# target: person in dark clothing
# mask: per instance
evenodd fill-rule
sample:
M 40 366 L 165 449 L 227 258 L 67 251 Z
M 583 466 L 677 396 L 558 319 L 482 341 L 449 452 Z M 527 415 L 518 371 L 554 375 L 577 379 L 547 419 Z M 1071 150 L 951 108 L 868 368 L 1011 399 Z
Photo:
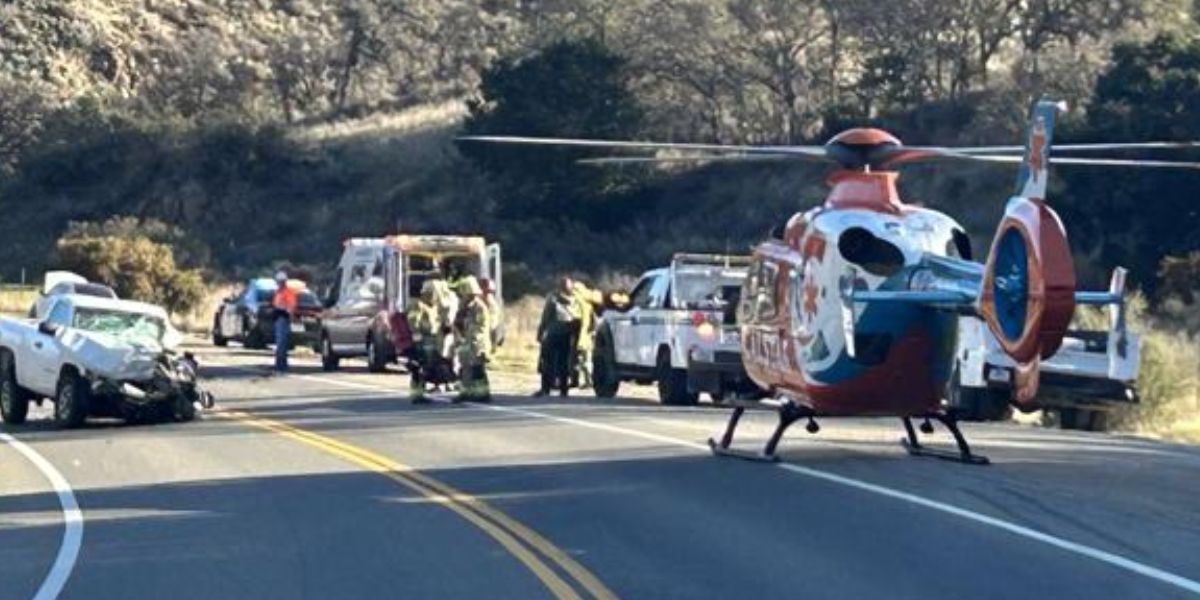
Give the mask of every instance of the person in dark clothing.
M 535 396 L 544 396 L 557 388 L 562 396 L 567 396 L 574 367 L 573 363 L 577 348 L 580 325 L 580 308 L 576 298 L 574 281 L 569 277 L 565 276 L 560 279 L 558 289 L 547 298 L 538 329 L 537 335 L 540 345 L 539 368 L 541 379 L 541 386 Z

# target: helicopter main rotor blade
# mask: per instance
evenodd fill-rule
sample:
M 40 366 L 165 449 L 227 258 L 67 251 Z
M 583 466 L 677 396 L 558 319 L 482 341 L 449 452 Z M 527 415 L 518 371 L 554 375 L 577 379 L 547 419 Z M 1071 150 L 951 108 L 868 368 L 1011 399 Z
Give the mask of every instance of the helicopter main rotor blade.
M 824 157 L 812 157 L 805 155 L 760 154 L 749 155 L 730 154 L 726 155 L 692 156 L 621 157 L 601 157 L 576 160 L 577 164 L 592 165 L 656 164 L 683 163 L 720 162 L 774 162 L 795 160 L 808 161 L 825 161 Z
M 479 136 L 460 136 L 457 140 L 492 143 L 516 144 L 637 150 L 670 150 L 767 155 L 793 155 L 827 159 L 825 146 L 756 146 L 689 143 L 654 142 L 561 138 L 481 135 Z
M 1175 141 L 1171 142 L 1102 143 L 1064 144 L 1055 144 L 1050 147 L 1050 152 L 1086 152 L 1147 149 L 1171 150 L 1200 148 L 1200 141 Z M 917 150 L 926 150 L 934 152 L 947 151 L 962 154 L 989 154 L 1024 153 L 1025 147 L 1016 145 L 1004 146 L 947 147 L 927 146 L 905 146 L 904 149 Z
M 1200 170 L 1200 163 L 1152 160 L 1094 158 L 1051 156 L 1048 161 L 1052 165 L 1134 167 L 1194 170 Z M 930 154 L 911 158 L 907 156 L 899 160 L 889 160 L 888 164 L 919 162 L 941 159 L 1010 164 L 1021 164 L 1025 157 L 1012 155 L 979 155 L 957 154 Z

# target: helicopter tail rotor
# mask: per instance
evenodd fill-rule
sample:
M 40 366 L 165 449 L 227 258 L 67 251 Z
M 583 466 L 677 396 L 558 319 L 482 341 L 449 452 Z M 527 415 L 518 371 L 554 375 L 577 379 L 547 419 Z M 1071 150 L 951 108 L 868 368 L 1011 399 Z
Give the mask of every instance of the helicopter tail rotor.
M 1018 365 L 1015 379 L 1018 405 L 1032 403 L 1037 390 L 1037 366 L 1040 360 L 1052 356 L 1061 345 L 1074 312 L 1076 280 L 1071 253 L 1061 219 L 1045 202 L 1050 150 L 1057 112 L 1066 108 L 1064 103 L 1041 101 L 1034 106 L 1023 159 L 1017 180 L 1017 195 L 1010 199 L 996 233 L 988 256 L 978 300 L 978 310 L 1002 348 Z

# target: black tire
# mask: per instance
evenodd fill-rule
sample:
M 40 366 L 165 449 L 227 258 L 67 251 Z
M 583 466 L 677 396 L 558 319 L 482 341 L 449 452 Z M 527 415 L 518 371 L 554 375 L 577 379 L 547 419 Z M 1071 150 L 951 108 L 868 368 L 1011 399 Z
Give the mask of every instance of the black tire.
M 1072 430 L 1102 432 L 1108 430 L 1108 415 L 1107 411 L 1082 408 L 1064 408 L 1059 410 L 1059 416 L 1060 428 L 1066 430 Z
M 55 399 L 55 407 L 54 416 L 56 424 L 61 428 L 77 428 L 83 425 L 86 420 L 90 407 L 90 387 L 87 381 L 71 370 L 66 370 L 60 376 Z
M 1000 388 L 980 388 L 961 386 L 959 370 L 956 366 L 948 386 L 947 394 L 955 415 L 959 420 L 973 422 L 1006 421 L 1010 419 L 1013 411 L 1010 401 L 1011 391 Z
M 14 425 L 21 425 L 27 420 L 30 398 L 29 393 L 18 385 L 15 373 L 15 364 L 12 354 L 4 349 L 0 354 L 0 420 L 7 424 Z
M 229 339 L 223 335 L 220 326 L 220 317 L 218 312 L 218 315 L 214 317 L 214 321 L 212 331 L 212 340 L 214 345 L 218 347 L 225 347 L 228 345 Z
M 700 395 L 688 391 L 687 382 L 687 373 L 685 369 L 676 369 L 671 367 L 669 353 L 665 350 L 659 352 L 656 369 L 657 384 L 660 401 L 663 405 L 686 406 L 697 405 Z
M 385 345 L 376 333 L 368 334 L 367 345 L 367 351 L 368 371 L 372 373 L 378 373 L 385 372 L 389 361 L 385 349 Z
M 248 349 L 252 349 L 257 350 L 266 349 L 268 344 L 266 338 L 258 326 L 251 326 L 247 318 L 243 323 L 243 346 Z
M 321 336 L 320 346 L 320 350 L 322 369 L 327 372 L 337 371 L 340 363 L 340 359 L 333 350 L 331 342 L 327 334 L 323 333 Z
M 1079 416 L 1079 409 L 1071 408 L 1063 408 L 1058 410 L 1059 424 L 1060 428 L 1064 430 L 1076 430 L 1080 429 L 1079 424 L 1080 419 Z
M 179 422 L 189 422 L 195 419 L 196 415 L 196 410 L 191 394 L 179 394 L 175 400 L 171 416 L 174 421 Z
M 609 335 L 603 332 L 595 337 L 595 347 L 592 360 L 593 390 L 596 396 L 600 398 L 614 398 L 618 394 L 621 381 L 617 369 L 614 350 Z

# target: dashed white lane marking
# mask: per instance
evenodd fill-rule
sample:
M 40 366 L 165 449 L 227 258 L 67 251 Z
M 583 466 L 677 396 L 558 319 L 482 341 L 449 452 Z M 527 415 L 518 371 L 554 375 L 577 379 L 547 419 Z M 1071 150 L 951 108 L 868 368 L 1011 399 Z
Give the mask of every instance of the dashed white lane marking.
M 8 444 L 33 464 L 49 482 L 56 494 L 61 507 L 64 529 L 63 537 L 53 565 L 34 597 L 35 600 L 51 600 L 57 598 L 66 584 L 72 572 L 81 546 L 84 524 L 83 516 L 69 483 L 51 463 L 29 446 L 8 434 L 0 433 L 0 440 Z
M 1200 582 L 1096 548 L 1054 536 L 1031 528 L 914 494 L 820 470 L 788 463 L 776 463 L 776 467 L 789 472 L 814 478 L 900 501 L 996 528 L 1029 540 L 1036 541 L 1128 571 L 1200 596 Z M 672 445 L 709 452 L 707 445 L 662 435 L 574 418 L 561 416 L 520 408 L 488 404 L 468 403 L 476 407 L 494 411 L 511 413 L 650 440 Z M 380 386 L 342 381 L 319 376 L 299 375 L 304 379 L 336 386 L 375 391 L 396 392 Z

